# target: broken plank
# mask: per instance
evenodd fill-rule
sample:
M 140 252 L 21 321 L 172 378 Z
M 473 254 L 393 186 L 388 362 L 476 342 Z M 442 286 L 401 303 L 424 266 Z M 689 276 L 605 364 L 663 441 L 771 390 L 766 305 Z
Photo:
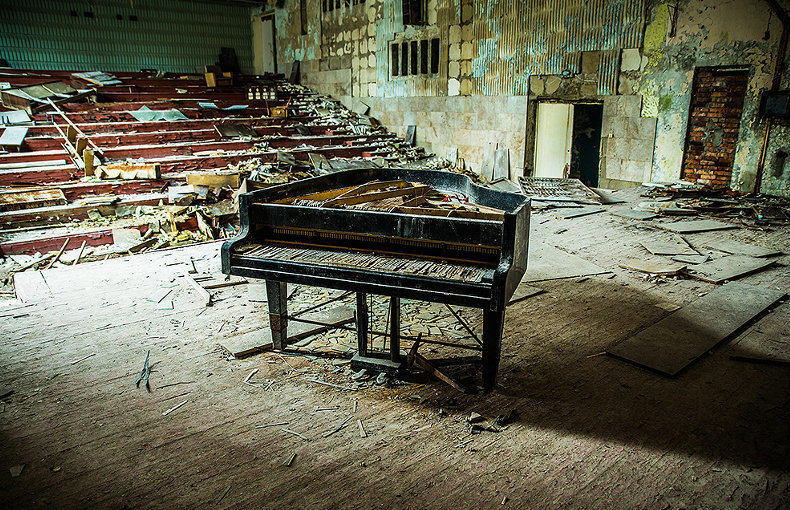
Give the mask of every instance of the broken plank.
M 331 329 L 334 326 L 340 326 L 354 321 L 354 310 L 350 306 L 344 305 L 339 305 L 326 310 L 319 310 L 301 314 L 297 314 L 289 320 L 288 327 L 288 343 L 293 343 Z M 313 324 L 309 322 L 298 322 L 299 319 L 324 323 L 326 324 Z M 300 348 L 310 342 L 296 343 Z
M 234 276 L 227 280 L 221 279 L 214 279 L 206 281 L 202 281 L 201 284 L 202 287 L 207 290 L 221 288 L 243 284 L 247 284 L 247 280 L 243 278 Z
M 683 239 L 678 236 L 671 241 L 655 240 L 644 241 L 640 243 L 647 251 L 654 255 L 699 255 L 697 251 L 690 247 Z
M 199 295 L 202 299 L 206 307 L 207 306 L 211 306 L 212 302 L 212 298 L 211 294 L 198 283 L 191 275 L 188 274 L 184 276 L 190 284 L 196 289 Z
M 0 211 L 13 211 L 25 209 L 57 206 L 66 204 L 66 199 L 61 189 L 55 188 L 47 189 L 30 189 L 8 190 L 0 191 Z
M 687 267 L 681 264 L 668 264 L 648 260 L 638 259 L 628 259 L 619 265 L 622 268 L 640 272 L 652 274 L 667 275 L 676 275 Z
M 606 351 L 611 355 L 670 376 L 674 376 L 712 348 L 738 331 L 762 312 L 784 296 L 785 292 L 734 282 L 730 282 L 714 290 L 627 339 L 611 347 Z
M 67 238 L 64 242 L 60 249 L 52 260 L 47 266 L 47 269 L 51 268 L 60 258 L 65 250 L 66 246 L 70 243 L 70 238 Z
M 735 225 L 713 220 L 695 220 L 691 221 L 681 221 L 670 223 L 656 223 L 656 226 L 665 230 L 677 233 L 691 233 L 730 229 L 738 228 Z
M 215 124 L 214 127 L 220 137 L 227 138 L 238 138 L 242 137 L 255 138 L 259 136 L 254 129 L 248 124 L 238 123 L 227 123 L 225 124 Z
M 131 180 L 146 179 L 161 179 L 161 165 L 158 163 L 116 163 L 103 165 L 98 167 L 95 175 L 98 178 Z
M 614 210 L 610 211 L 610 214 L 621 217 L 629 219 L 633 219 L 643 221 L 647 220 L 652 219 L 658 216 L 657 214 L 649 212 L 644 211 L 640 211 L 629 209 L 622 209 L 618 210 Z
M 580 208 L 572 209 L 568 211 L 552 212 L 551 215 L 559 219 L 570 219 L 583 216 L 599 213 L 604 211 L 604 209 L 599 207 L 582 207 Z
M 738 278 L 756 272 L 774 264 L 775 260 L 762 258 L 758 258 L 741 255 L 731 255 L 708 262 L 688 267 L 688 273 L 693 277 L 705 281 L 718 284 L 724 281 Z
M 546 280 L 569 278 L 607 273 L 611 271 L 600 267 L 582 258 L 541 242 L 534 242 L 529 244 L 527 271 L 521 282 L 534 282 Z
M 43 276 L 39 270 L 32 272 L 22 272 L 14 273 L 14 288 L 18 299 L 25 303 L 38 299 L 52 296 L 52 293 Z
M 446 383 L 455 389 L 463 393 L 467 393 L 467 390 L 450 377 L 441 371 L 436 367 L 427 359 L 417 352 L 416 351 L 409 353 L 414 364 L 429 374 Z
M 238 172 L 228 173 L 206 172 L 187 172 L 186 177 L 186 181 L 188 185 L 199 186 L 206 186 L 219 188 L 226 187 L 231 187 L 235 189 L 240 187 L 241 181 L 240 175 Z
M 272 348 L 271 334 L 267 324 L 264 328 L 243 333 L 218 340 L 218 344 L 224 349 L 237 358 L 241 358 L 255 354 Z
M 704 247 L 730 254 L 743 255 L 760 258 L 781 255 L 781 251 L 770 248 L 740 242 L 732 240 L 719 240 L 706 243 Z
M 691 265 L 701 264 L 708 261 L 711 257 L 708 255 L 676 255 L 672 257 L 672 260 L 686 264 L 693 264 Z

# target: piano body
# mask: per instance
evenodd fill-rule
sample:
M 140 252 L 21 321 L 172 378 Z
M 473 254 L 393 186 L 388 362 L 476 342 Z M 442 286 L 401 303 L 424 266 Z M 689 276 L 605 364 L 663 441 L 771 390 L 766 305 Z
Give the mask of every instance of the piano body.
M 359 348 L 351 366 L 356 368 L 373 366 L 385 371 L 399 370 L 402 366 L 399 298 L 407 298 L 483 309 L 482 345 L 469 347 L 480 352 L 484 389 L 493 390 L 498 366 L 505 308 L 527 267 L 530 200 L 520 194 L 498 191 L 476 185 L 465 175 L 443 171 L 391 168 L 367 168 L 344 171 L 254 191 L 239 196 L 240 234 L 222 245 L 221 257 L 223 273 L 265 280 L 274 350 L 286 350 L 288 342 L 287 325 L 290 318 L 287 308 L 287 283 L 292 283 L 357 292 L 355 321 Z M 368 351 L 367 293 L 390 296 L 389 353 Z M 419 207 L 437 197 L 437 190 L 445 197 L 440 209 Z M 372 196 L 389 205 L 384 211 L 365 207 Z

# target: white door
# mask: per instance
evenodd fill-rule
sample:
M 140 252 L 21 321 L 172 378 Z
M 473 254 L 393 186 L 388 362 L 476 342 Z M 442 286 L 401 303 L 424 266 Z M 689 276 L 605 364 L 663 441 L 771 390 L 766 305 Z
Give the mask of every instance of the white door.
M 536 140 L 534 166 L 534 177 L 554 177 L 561 178 L 565 176 L 566 165 L 570 165 L 573 125 L 573 105 L 556 103 L 539 103 L 537 109 Z
M 274 36 L 274 16 L 267 16 L 265 17 L 257 17 L 253 25 L 253 34 L 254 42 L 253 46 L 254 52 L 254 65 L 256 74 L 272 73 L 276 73 L 276 64 Z

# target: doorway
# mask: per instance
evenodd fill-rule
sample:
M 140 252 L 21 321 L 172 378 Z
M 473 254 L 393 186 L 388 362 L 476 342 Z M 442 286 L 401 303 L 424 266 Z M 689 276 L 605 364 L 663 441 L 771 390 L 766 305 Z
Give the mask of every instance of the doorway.
M 693 84 L 686 139 L 681 172 L 681 179 L 706 184 L 714 188 L 726 188 L 730 187 L 744 101 L 748 85 L 749 71 L 742 69 L 712 68 L 697 68 L 695 74 Z
M 269 13 L 255 17 L 253 24 L 253 33 L 254 65 L 255 73 L 261 75 L 266 73 L 277 74 L 277 68 L 275 34 L 275 26 L 274 13 Z
M 534 176 L 561 178 L 565 177 L 578 178 L 586 185 L 593 187 L 598 186 L 603 109 L 602 103 L 554 103 L 542 102 L 537 104 L 534 168 Z

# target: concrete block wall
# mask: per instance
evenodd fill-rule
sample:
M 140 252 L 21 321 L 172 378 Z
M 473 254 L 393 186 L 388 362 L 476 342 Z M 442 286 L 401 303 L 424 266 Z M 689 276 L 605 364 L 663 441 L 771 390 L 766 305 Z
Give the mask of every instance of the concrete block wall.
M 604 98 L 599 186 L 614 189 L 629 187 L 651 180 L 656 124 L 656 118 L 641 117 L 641 104 L 642 96 L 636 95 L 621 95 Z
M 352 93 L 352 77 L 350 69 L 341 69 L 321 71 L 311 68 L 316 61 L 310 61 L 308 65 L 312 71 L 305 73 L 302 80 L 302 84 L 322 94 L 330 96 L 349 107 Z
M 446 157 L 454 149 L 458 148 L 458 157 L 464 159 L 467 167 L 479 173 L 485 163 L 489 161 L 495 148 L 510 150 L 511 177 L 522 175 L 526 129 L 527 96 L 472 96 L 430 97 L 417 97 L 385 98 L 366 98 L 361 101 L 371 107 L 370 114 L 390 130 L 403 137 L 408 125 L 415 125 L 418 144 L 442 157 Z

